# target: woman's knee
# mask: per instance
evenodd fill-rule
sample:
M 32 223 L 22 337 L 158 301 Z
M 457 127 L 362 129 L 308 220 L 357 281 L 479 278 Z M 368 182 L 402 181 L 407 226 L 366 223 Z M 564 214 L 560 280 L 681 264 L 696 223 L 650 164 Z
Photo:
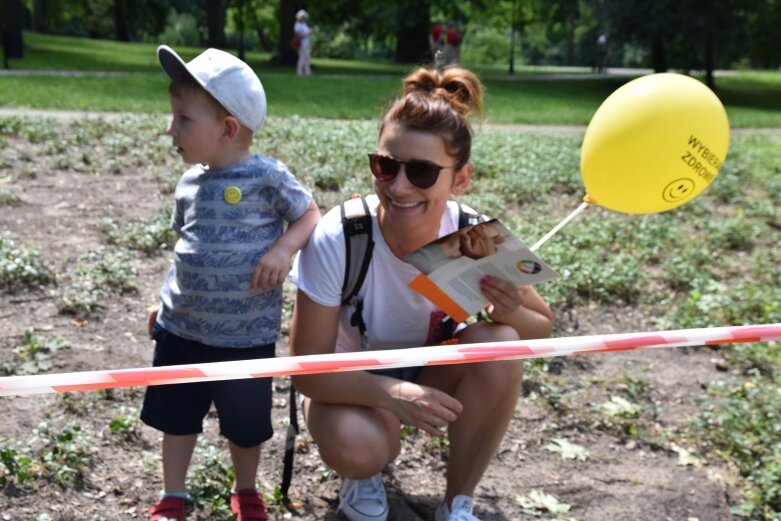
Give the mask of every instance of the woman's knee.
M 516 330 L 510 326 L 502 324 L 482 322 L 478 322 L 471 325 L 461 332 L 459 336 L 460 343 L 498 342 L 513 341 L 519 340 L 520 338 Z
M 375 417 L 371 414 L 345 414 L 331 415 L 327 418 L 317 417 L 320 415 L 310 413 L 309 429 L 318 447 L 321 457 L 325 463 L 339 474 L 346 477 L 364 478 L 378 473 L 397 456 L 400 450 L 399 434 L 390 432 L 381 417 Z

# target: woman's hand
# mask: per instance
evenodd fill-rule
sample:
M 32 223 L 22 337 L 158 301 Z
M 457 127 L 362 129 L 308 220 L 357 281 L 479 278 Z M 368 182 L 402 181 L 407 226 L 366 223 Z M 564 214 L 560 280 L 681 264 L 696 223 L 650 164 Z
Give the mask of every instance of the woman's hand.
M 414 426 L 423 430 L 429 434 L 438 437 L 444 437 L 443 428 L 457 419 L 463 409 L 460 402 L 446 393 L 436 389 L 401 380 L 398 380 L 390 385 L 389 392 L 392 402 L 389 408 L 400 420 L 404 424 Z
M 507 325 L 513 328 L 521 339 L 542 338 L 550 336 L 553 328 L 554 317 L 550 308 L 532 286 L 524 286 L 517 288 L 510 283 L 487 274 L 480 282 L 480 289 L 489 301 L 488 313 L 490 318 L 495 322 Z
M 529 286 L 524 286 L 520 288 L 516 288 L 513 284 L 497 278 L 487 274 L 480 282 L 480 286 L 481 290 L 492 306 L 490 313 L 491 318 L 500 322 L 501 317 L 513 312 L 523 304 L 526 295 L 530 288 Z

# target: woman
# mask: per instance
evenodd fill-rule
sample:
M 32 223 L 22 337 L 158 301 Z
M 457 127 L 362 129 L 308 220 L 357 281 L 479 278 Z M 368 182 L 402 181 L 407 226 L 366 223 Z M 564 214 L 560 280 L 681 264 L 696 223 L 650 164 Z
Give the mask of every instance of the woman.
M 343 477 L 339 508 L 353 521 L 385 521 L 388 513 L 387 501 L 379 474 L 400 452 L 400 425 L 416 426 L 433 436 L 444 437 L 446 427 L 450 450 L 444 499 L 436 510 L 436 520 L 474 520 L 471 496 L 496 451 L 513 414 L 521 388 L 522 361 L 509 361 L 300 376 L 293 379 L 296 386 L 307 398 L 304 403 L 305 419 L 325 463 Z M 380 123 L 378 151 L 370 156 L 376 196 L 367 197 L 373 221 L 374 252 L 367 276 L 360 292 L 364 303 L 362 315 L 368 327 L 369 349 L 388 349 L 437 344 L 450 339 L 442 334 L 443 313 L 406 286 L 419 272 L 402 260 L 407 254 L 457 229 L 459 208 L 454 198 L 465 194 L 472 178 L 470 114 L 481 114 L 483 88 L 478 78 L 467 70 L 455 68 L 443 72 L 421 69 L 404 78 L 404 95 L 397 99 Z M 295 355 L 319 354 L 362 349 L 360 335 L 350 324 L 352 308 L 340 306 L 346 247 L 338 207 L 323 217 L 296 263 L 291 277 L 298 286 L 291 332 L 291 352 Z M 554 319 L 548 306 L 532 287 L 516 288 L 501 279 L 486 277 L 480 285 L 489 302 L 489 319 L 460 328 L 453 336 L 461 343 L 506 341 L 549 336 Z
M 309 17 L 308 12 L 301 8 L 296 14 L 296 21 L 294 25 L 294 35 L 298 40 L 298 46 L 297 50 L 298 54 L 297 66 L 296 70 L 298 75 L 311 75 L 310 59 L 311 57 L 311 29 L 307 23 Z

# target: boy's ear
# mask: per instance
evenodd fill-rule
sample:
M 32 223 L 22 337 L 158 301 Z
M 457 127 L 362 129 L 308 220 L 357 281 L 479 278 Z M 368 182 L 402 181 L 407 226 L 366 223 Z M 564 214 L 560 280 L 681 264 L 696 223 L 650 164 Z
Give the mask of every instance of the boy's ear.
M 223 123 L 223 137 L 230 140 L 235 139 L 238 135 L 241 128 L 241 125 L 235 117 L 229 115 L 224 118 Z

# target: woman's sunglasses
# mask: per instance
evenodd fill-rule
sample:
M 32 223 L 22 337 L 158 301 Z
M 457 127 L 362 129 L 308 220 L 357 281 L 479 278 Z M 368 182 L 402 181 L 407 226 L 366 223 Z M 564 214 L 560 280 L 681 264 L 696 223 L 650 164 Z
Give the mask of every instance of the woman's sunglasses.
M 421 160 L 415 160 L 403 161 L 375 153 L 368 154 L 371 170 L 376 179 L 380 181 L 389 181 L 395 178 L 399 174 L 402 164 L 405 168 L 405 173 L 410 183 L 419 188 L 425 189 L 431 187 L 435 184 L 442 169 L 449 167 L 439 165 L 432 162 Z

